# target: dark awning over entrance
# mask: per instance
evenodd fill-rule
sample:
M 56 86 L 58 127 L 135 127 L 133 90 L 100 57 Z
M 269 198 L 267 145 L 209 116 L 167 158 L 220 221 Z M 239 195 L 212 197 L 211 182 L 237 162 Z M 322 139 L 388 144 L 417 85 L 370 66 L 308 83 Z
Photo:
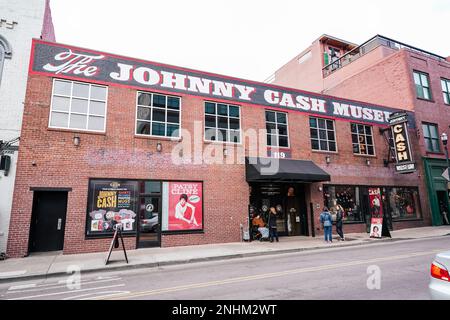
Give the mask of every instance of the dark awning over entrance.
M 313 182 L 330 181 L 330 175 L 320 168 L 314 162 L 305 160 L 269 159 L 267 158 L 246 158 L 246 178 L 247 182 L 276 182 L 274 181 L 283 182 Z M 272 160 L 272 164 L 268 162 Z

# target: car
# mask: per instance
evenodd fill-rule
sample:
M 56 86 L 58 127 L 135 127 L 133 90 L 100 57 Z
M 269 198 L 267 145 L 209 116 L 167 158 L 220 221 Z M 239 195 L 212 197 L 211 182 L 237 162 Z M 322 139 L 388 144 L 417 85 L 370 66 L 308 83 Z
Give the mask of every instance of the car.
M 450 267 L 450 251 L 437 254 L 434 260 L 431 265 L 431 273 L 430 278 L 429 289 L 431 296 L 432 300 L 450 300 L 450 277 L 449 273 Z
M 157 214 L 145 219 L 141 219 L 140 224 L 140 228 L 141 232 L 155 232 L 159 222 L 158 215 L 159 214 Z

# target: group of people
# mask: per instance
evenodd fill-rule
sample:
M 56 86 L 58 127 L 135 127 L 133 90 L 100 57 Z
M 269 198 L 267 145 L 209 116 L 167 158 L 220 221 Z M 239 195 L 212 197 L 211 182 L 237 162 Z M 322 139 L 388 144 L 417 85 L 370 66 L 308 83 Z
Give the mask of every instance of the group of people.
M 320 215 L 320 222 L 322 226 L 324 231 L 325 241 L 327 243 L 332 243 L 332 232 L 333 220 L 333 215 L 335 215 L 335 221 L 336 231 L 339 236 L 341 241 L 345 240 L 343 229 L 344 210 L 342 206 L 338 204 L 335 208 L 332 208 L 332 212 L 329 211 L 328 207 L 325 206 L 322 213 Z
M 256 228 L 261 235 L 261 239 L 265 238 L 269 238 L 271 243 L 275 240 L 279 243 L 279 239 L 277 229 L 277 211 L 275 207 L 270 207 L 269 214 L 267 220 L 267 224 L 259 213 L 254 213 L 252 221 L 252 226 Z

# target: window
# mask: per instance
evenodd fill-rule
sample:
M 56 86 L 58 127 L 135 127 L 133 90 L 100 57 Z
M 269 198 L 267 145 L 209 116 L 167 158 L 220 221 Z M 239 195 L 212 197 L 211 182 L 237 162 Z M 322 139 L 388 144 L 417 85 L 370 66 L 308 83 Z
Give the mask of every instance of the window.
M 445 104 L 446 104 L 450 105 L 450 80 L 445 79 L 441 79 L 441 83 L 443 95 L 444 100 Z
M 431 91 L 429 82 L 429 78 L 428 74 L 416 71 L 415 70 L 413 74 L 414 76 L 414 80 L 416 88 L 418 98 L 429 100 L 431 100 Z
M 360 188 L 357 186 L 324 186 L 324 200 L 325 204 L 332 212 L 336 212 L 336 206 L 341 205 L 344 210 L 344 222 L 364 222 L 364 217 L 362 213 L 361 201 L 360 196 Z
M 240 110 L 239 106 L 210 102 L 205 102 L 205 134 L 204 136 L 206 141 L 219 141 L 236 143 L 240 143 L 241 139 L 240 134 Z
M 180 98 L 177 97 L 145 92 L 137 92 L 137 99 L 136 122 L 136 134 L 140 135 L 164 137 L 180 137 Z
M 0 35 L 0 84 L 1 82 L 3 69 L 4 61 L 7 57 L 8 58 L 10 59 L 12 54 L 10 45 L 9 44 L 4 37 Z
M 265 115 L 266 119 L 267 139 L 267 145 L 277 147 L 284 147 L 288 148 L 289 146 L 288 127 L 288 123 L 287 114 L 285 113 L 266 110 Z
M 333 120 L 324 119 L 320 118 L 310 117 L 310 127 L 311 145 L 313 150 L 325 151 L 336 152 L 337 150 L 335 129 Z
M 107 87 L 86 83 L 54 79 L 53 88 L 49 127 L 56 128 L 64 128 L 89 131 L 105 132 L 105 128 L 107 91 Z
M 440 152 L 440 144 L 439 139 L 438 128 L 436 124 L 427 123 L 423 123 L 422 126 L 425 143 L 426 149 L 429 152 Z
M 372 131 L 372 126 L 365 125 L 359 124 L 351 123 L 351 129 L 353 149 L 353 154 L 366 155 L 374 155 L 375 151 L 373 138 Z
M 383 193 L 386 195 L 389 208 L 389 212 L 393 220 L 417 219 L 421 219 L 421 214 L 418 190 L 414 188 L 394 187 L 383 188 Z

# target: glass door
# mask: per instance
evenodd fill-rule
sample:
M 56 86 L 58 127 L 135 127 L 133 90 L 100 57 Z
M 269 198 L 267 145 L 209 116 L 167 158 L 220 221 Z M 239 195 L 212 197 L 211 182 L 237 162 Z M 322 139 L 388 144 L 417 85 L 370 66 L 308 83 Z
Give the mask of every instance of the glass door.
M 138 248 L 152 247 L 156 247 L 160 246 L 160 237 L 161 205 L 161 196 L 140 196 L 139 201 L 139 217 L 138 244 Z

